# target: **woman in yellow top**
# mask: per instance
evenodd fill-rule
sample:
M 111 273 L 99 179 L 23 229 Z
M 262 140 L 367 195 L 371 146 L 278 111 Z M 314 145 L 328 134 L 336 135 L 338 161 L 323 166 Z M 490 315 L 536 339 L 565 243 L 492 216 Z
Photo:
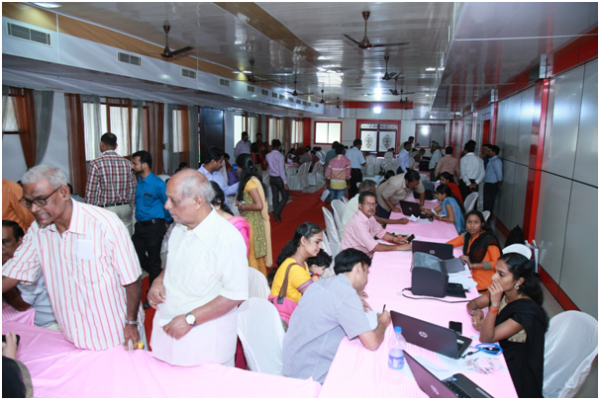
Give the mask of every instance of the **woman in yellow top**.
M 291 314 L 297 305 L 305 290 L 314 282 L 318 281 L 319 277 L 316 275 L 311 278 L 308 266 L 306 260 L 312 257 L 316 257 L 322 247 L 323 236 L 322 229 L 316 224 L 309 222 L 305 222 L 295 231 L 293 239 L 286 244 L 277 258 L 278 268 L 273 280 L 271 291 L 269 299 L 276 306 L 280 313 L 281 318 L 287 323 Z M 290 264 L 287 288 L 285 295 L 285 301 L 278 302 L 278 297 L 282 288 L 288 268 Z
M 463 246 L 463 255 L 460 257 L 468 262 L 471 269 L 473 278 L 477 283 L 477 288 L 479 292 L 486 292 L 488 288 L 492 283 L 492 277 L 495 272 L 495 264 L 502 254 L 499 243 L 494 234 L 486 230 L 485 223 L 485 219 L 480 211 L 474 210 L 466 214 L 466 232 L 451 241 L 447 242 L 455 247 Z
M 271 267 L 273 263 L 272 254 L 270 224 L 268 209 L 268 204 L 265 197 L 263 185 L 252 158 L 251 154 L 242 154 L 235 159 L 240 177 L 239 187 L 236 200 L 236 204 L 241 215 L 245 217 L 250 225 L 252 233 L 252 238 L 254 249 L 254 258 L 249 257 L 249 262 L 250 266 L 267 275 L 267 267 Z

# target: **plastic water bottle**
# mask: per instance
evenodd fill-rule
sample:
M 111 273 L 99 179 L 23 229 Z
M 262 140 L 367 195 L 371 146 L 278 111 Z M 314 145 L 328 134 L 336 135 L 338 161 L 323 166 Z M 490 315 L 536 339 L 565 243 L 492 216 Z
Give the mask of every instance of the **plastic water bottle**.
M 388 363 L 388 367 L 395 370 L 399 370 L 403 369 L 405 361 L 404 353 L 403 352 L 406 347 L 406 341 L 402 334 L 402 327 L 394 327 L 394 335 L 389 339 L 388 346 L 389 350 Z

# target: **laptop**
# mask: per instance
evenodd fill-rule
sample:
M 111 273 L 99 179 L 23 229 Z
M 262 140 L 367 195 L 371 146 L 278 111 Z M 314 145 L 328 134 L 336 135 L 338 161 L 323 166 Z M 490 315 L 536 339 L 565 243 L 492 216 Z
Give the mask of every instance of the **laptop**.
M 449 260 L 454 259 L 453 252 L 453 246 L 449 244 L 432 242 L 420 241 L 412 240 L 412 253 L 424 253 L 433 255 L 443 260 Z M 458 271 L 447 271 L 449 273 L 456 272 Z M 463 266 L 461 270 L 465 270 Z
M 402 327 L 402 334 L 408 342 L 451 358 L 457 359 L 461 357 L 472 341 L 470 338 L 458 335 L 455 331 L 418 319 L 390 310 L 391 316 L 394 327 L 398 326 Z
M 418 385 L 429 397 L 434 398 L 494 398 L 463 374 L 456 374 L 442 381 L 439 379 L 411 356 L 408 352 L 404 351 L 405 358 Z
M 428 219 L 430 216 L 424 213 L 422 213 L 420 204 L 412 202 L 404 201 L 400 201 L 399 203 L 402 210 L 402 213 L 407 216 L 411 216 L 412 215 L 426 219 Z

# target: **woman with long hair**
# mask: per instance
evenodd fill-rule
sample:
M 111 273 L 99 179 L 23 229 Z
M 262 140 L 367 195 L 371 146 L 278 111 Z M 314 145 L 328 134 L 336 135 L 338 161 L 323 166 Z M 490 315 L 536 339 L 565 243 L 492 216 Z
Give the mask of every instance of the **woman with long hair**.
M 447 242 L 455 247 L 463 246 L 463 255 L 459 257 L 464 259 L 469 265 L 472 271 L 473 278 L 477 283 L 477 289 L 481 292 L 485 292 L 492 283 L 492 278 L 496 262 L 502 254 L 498 240 L 494 234 L 488 230 L 485 224 L 485 219 L 480 211 L 475 210 L 468 212 L 465 218 L 466 232 L 461 234 L 456 238 Z
M 433 209 L 428 209 L 422 206 L 420 210 L 429 215 L 434 215 L 434 218 L 440 221 L 454 223 L 458 234 L 465 232 L 464 209 L 463 207 L 454 196 L 449 186 L 442 184 L 436 188 L 436 198 L 442 203 Z
M 545 336 L 548 325 L 548 316 L 542 307 L 543 295 L 539 278 L 529 259 L 518 253 L 508 253 L 498 259 L 489 292 L 467 303 L 467 312 L 471 314 L 474 328 L 480 332 L 480 341 L 490 343 L 499 342 L 516 390 L 519 397 L 542 397 Z M 482 311 L 484 307 L 489 307 L 485 318 Z
M 217 183 L 213 181 L 209 182 L 213 188 L 215 195 L 211 203 L 218 214 L 233 224 L 243 237 L 246 244 L 247 254 L 249 261 L 249 265 L 252 265 L 251 257 L 253 260 L 256 266 L 256 260 L 254 254 L 252 235 L 251 229 L 249 223 L 244 217 L 238 216 L 234 216 L 233 213 L 225 201 L 225 196 L 223 191 Z
M 448 172 L 442 172 L 440 175 L 440 184 L 444 184 L 449 186 L 454 196 L 459 202 L 461 204 L 463 204 L 463 199 L 458 186 L 454 181 L 454 176 Z
M 318 225 L 310 222 L 304 222 L 296 230 L 292 239 L 284 247 L 276 260 L 278 267 L 272 282 L 271 293 L 269 300 L 273 302 L 278 309 L 281 317 L 283 321 L 288 322 L 291 314 L 297 305 L 306 289 L 314 282 L 318 280 L 319 277 L 311 278 L 308 266 L 306 262 L 307 258 L 316 257 L 322 248 L 323 235 L 322 230 Z M 285 302 L 278 303 L 278 296 L 286 281 L 287 287 L 285 294 Z
M 252 155 L 248 154 L 242 154 L 237 157 L 236 162 L 240 175 L 240 179 L 238 191 L 236 198 L 236 205 L 241 215 L 244 216 L 250 225 L 254 244 L 254 250 L 256 261 L 256 265 L 249 265 L 267 276 L 267 267 L 271 267 L 273 263 L 272 256 L 270 223 L 268 211 L 268 206 L 262 181 L 254 163 Z

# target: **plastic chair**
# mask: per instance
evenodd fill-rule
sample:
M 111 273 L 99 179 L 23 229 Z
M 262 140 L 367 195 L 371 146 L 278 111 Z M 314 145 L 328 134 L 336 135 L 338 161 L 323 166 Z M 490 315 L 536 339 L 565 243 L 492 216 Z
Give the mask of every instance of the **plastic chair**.
M 282 375 L 282 347 L 284 332 L 279 313 L 273 304 L 266 299 L 251 297 L 240 305 L 237 316 L 237 328 L 238 336 L 241 342 L 247 363 L 250 370 L 263 373 L 275 375 Z
M 310 167 L 311 163 L 303 163 L 299 169 L 298 175 L 300 183 L 301 191 L 309 186 L 308 177 L 308 171 Z
M 313 167 L 313 171 L 308 174 L 308 182 L 310 186 L 317 186 L 319 182 L 318 179 L 318 174 L 320 169 L 322 171 L 324 163 L 321 161 L 319 161 L 315 163 Z
M 484 211 L 482 211 L 483 216 L 484 216 L 486 222 L 488 220 L 491 213 L 490 211 L 486 210 Z
M 289 189 L 295 191 L 300 191 L 304 188 L 301 187 L 301 179 L 300 170 L 302 169 L 302 165 L 298 170 L 298 173 L 290 175 L 287 176 L 288 184 Z
M 261 272 L 251 267 L 247 267 L 249 268 L 248 277 L 249 275 L 249 292 L 248 294 L 249 298 L 252 297 L 267 299 L 270 293 L 270 289 L 266 278 Z
M 333 254 L 327 236 L 325 232 L 323 232 L 323 243 L 322 241 L 324 251 L 328 254 L 334 259 L 337 254 Z M 327 268 L 326 268 L 324 273 L 322 277 L 327 278 L 335 276 L 334 265 L 335 267 L 335 262 L 336 261 L 332 260 L 332 264 Z
M 341 199 L 343 203 L 347 204 L 348 203 L 348 199 L 346 197 L 342 197 L 342 199 Z
M 327 236 L 328 236 L 330 246 L 333 254 L 332 255 L 333 257 L 338 254 L 341 244 L 341 240 L 339 236 L 339 232 L 332 214 L 327 208 L 323 207 L 322 208 L 326 225 Z
M 369 156 L 366 156 L 366 174 L 367 176 L 371 176 L 375 175 L 375 164 L 376 156 L 371 155 L 367 155 Z
M 516 243 L 518 244 L 513 244 L 508 246 L 503 249 L 502 250 L 502 254 L 515 253 L 520 254 L 527 258 L 527 259 L 531 259 L 532 255 L 532 250 L 528 247 L 526 245 L 520 244 Z M 486 212 L 488 211 L 484 211 L 484 213 Z
M 164 174 L 161 174 L 157 176 L 162 179 L 165 182 L 172 177 L 169 175 Z
M 341 221 L 347 204 L 342 201 L 338 199 L 331 201 L 331 206 L 334 212 L 333 211 L 334 220 L 338 229 L 339 237 L 341 238 L 342 236 L 343 226 Z
M 464 202 L 465 214 L 469 212 L 473 209 L 479 194 L 475 192 L 474 192 L 468 195 L 464 200 Z
M 591 316 L 585 313 L 577 311 L 566 311 L 557 315 L 550 320 L 545 339 L 543 397 L 573 397 L 578 391 L 589 374 L 592 363 L 598 353 L 598 321 Z

